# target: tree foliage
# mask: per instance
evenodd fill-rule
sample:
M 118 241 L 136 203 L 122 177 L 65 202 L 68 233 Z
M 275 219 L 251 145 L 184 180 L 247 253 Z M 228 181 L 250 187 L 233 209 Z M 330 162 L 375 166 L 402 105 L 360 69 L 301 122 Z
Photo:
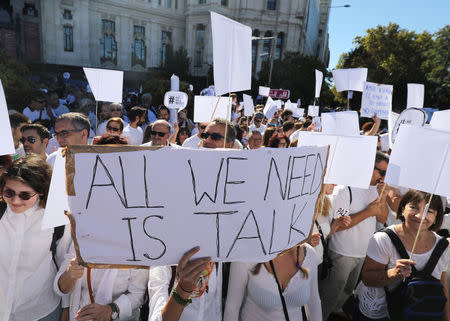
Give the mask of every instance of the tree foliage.
M 450 45 L 450 26 L 446 26 L 433 35 L 427 32 L 419 33 L 400 28 L 398 24 L 391 23 L 387 26 L 379 26 L 367 30 L 366 36 L 359 36 L 354 39 L 355 48 L 349 52 L 341 55 L 337 68 L 353 68 L 364 67 L 368 68 L 368 76 L 366 80 L 377 83 L 390 84 L 394 85 L 393 102 L 393 109 L 399 111 L 405 108 L 407 96 L 407 83 L 420 83 L 425 85 L 425 106 L 444 107 L 450 107 L 450 81 L 447 68 Z M 359 108 L 360 101 L 360 93 L 352 101 L 352 108 Z M 337 100 L 344 103 L 346 99 L 343 93 L 334 92 Z
M 31 91 L 31 85 L 29 80 L 30 72 L 26 65 L 8 57 L 4 52 L 0 51 L 0 79 L 1 79 L 9 109 L 15 109 L 20 111 L 27 102 Z
M 189 72 L 190 64 L 190 59 L 188 56 L 187 50 L 183 47 L 179 47 L 174 53 L 172 47 L 168 47 L 165 66 L 161 70 L 161 74 L 165 77 L 169 77 L 173 74 L 175 74 L 182 79 L 188 79 L 190 76 Z

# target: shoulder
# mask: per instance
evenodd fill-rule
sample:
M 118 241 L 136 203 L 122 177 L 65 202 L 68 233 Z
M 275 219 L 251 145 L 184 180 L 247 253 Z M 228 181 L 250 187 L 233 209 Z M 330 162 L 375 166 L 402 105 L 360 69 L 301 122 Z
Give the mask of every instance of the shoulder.
M 49 163 L 53 168 L 55 162 L 55 158 L 56 158 L 57 153 L 56 151 L 54 152 L 49 155 L 48 156 L 46 160 L 48 164 Z
M 315 249 L 310 244 L 306 243 L 303 244 L 303 245 L 306 249 L 306 256 L 304 260 L 304 263 L 305 267 L 317 267 L 318 263 L 317 255 Z

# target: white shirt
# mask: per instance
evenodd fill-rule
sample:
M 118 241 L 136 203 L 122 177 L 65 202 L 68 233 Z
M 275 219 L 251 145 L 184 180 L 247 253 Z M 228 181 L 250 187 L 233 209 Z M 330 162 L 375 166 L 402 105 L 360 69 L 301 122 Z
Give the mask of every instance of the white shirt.
M 220 262 L 218 270 L 215 263 L 213 270 L 210 275 L 208 286 L 208 292 L 205 291 L 201 297 L 192 299 L 193 302 L 185 308 L 179 320 L 182 321 L 222 321 L 222 265 Z M 162 317 L 161 312 L 165 305 L 168 299 L 169 291 L 168 287 L 172 276 L 172 270 L 170 266 L 161 266 L 157 267 L 151 267 L 149 273 L 148 291 L 149 293 L 149 321 L 162 321 Z M 177 283 L 177 280 L 174 280 L 174 287 Z
M 49 140 L 49 142 L 46 148 L 46 153 L 50 155 L 51 154 L 55 151 L 55 147 L 57 150 L 59 147 L 59 145 L 55 137 L 51 137 Z
M 198 135 L 194 135 L 186 139 L 182 145 L 182 147 L 193 148 L 199 148 L 198 144 L 200 143 L 201 139 Z
M 103 121 L 102 123 L 98 124 L 97 131 L 96 135 L 100 136 L 106 133 L 106 127 L 107 121 Z
M 129 125 L 124 128 L 122 136 L 126 137 L 128 140 L 128 144 L 131 145 L 136 145 L 138 146 L 142 144 L 143 137 L 143 133 L 142 129 L 138 126 L 137 128 L 134 128 Z
M 179 149 L 182 147 L 178 145 L 173 143 L 169 143 L 169 145 L 163 146 L 160 147 L 167 148 Z M 148 142 L 144 144 L 139 145 L 141 146 L 145 146 L 146 147 L 153 146 L 152 141 Z M 161 145 L 157 145 L 158 148 Z
M 224 321 L 260 321 L 285 320 L 284 314 L 277 285 L 273 274 L 269 273 L 265 267 L 261 266 L 259 273 L 255 275 L 251 272 L 257 263 L 239 262 L 233 262 L 231 265 L 230 276 L 227 299 L 224 315 Z M 302 320 L 301 306 L 306 305 L 306 310 L 309 321 L 322 321 L 321 302 L 318 291 L 317 267 L 318 263 L 315 251 L 309 244 L 305 244 L 307 252 L 302 266 L 309 270 L 309 276 L 305 278 L 300 270 L 292 277 L 283 293 L 285 300 L 290 320 Z
M 38 320 L 51 313 L 59 304 L 61 299 L 53 290 L 53 284 L 56 273 L 56 267 L 53 261 L 50 249 L 54 230 L 53 228 L 41 230 L 44 211 L 37 202 L 34 206 L 23 213 L 17 214 L 11 211 L 8 207 L 0 222 L 0 242 L 2 249 L 0 253 L 0 321 L 7 321 Z M 70 229 L 67 225 L 64 234 L 58 243 L 56 255 L 57 264 L 61 264 L 71 241 Z
M 29 118 L 31 122 L 33 122 L 39 118 L 43 120 L 46 119 L 46 120 L 50 120 L 50 118 L 47 113 L 46 108 L 42 109 L 42 113 L 41 115 L 41 110 L 33 110 L 29 107 L 25 107 L 23 111 L 23 114 Z M 38 116 L 42 115 L 41 116 L 41 117 Z
M 330 215 L 326 216 L 320 214 L 318 215 L 317 220 L 319 224 L 323 234 L 323 238 L 327 241 L 327 237 L 330 232 L 331 229 L 332 213 L 328 213 Z M 322 240 L 320 240 L 319 244 L 315 247 L 314 248 L 316 252 L 319 265 L 323 262 L 323 253 L 324 249 L 323 247 Z M 313 226 L 313 233 L 318 233 L 319 231 L 314 221 Z
M 376 218 L 373 216 L 364 220 L 351 228 L 334 233 L 331 237 L 329 248 L 333 251 L 344 256 L 350 257 L 365 258 L 368 244 L 372 235 L 376 230 Z M 350 194 L 347 186 L 339 186 L 335 188 L 336 193 L 332 199 L 332 214 L 334 218 L 345 215 L 351 215 L 359 212 L 363 210 L 373 201 L 377 199 L 378 195 L 376 186 L 370 186 L 369 189 L 363 189 L 351 187 L 352 197 L 352 201 L 350 206 Z
M 261 133 L 263 135 L 265 131 L 267 128 L 267 126 L 262 124 L 261 123 L 259 128 L 258 128 L 252 123 L 249 127 L 249 133 L 251 133 L 253 131 L 257 131 Z
M 64 104 L 60 104 L 57 108 L 53 109 L 53 108 L 51 109 L 53 113 L 54 117 L 58 118 L 60 116 L 63 114 L 68 113 L 70 112 L 69 108 L 65 105 Z

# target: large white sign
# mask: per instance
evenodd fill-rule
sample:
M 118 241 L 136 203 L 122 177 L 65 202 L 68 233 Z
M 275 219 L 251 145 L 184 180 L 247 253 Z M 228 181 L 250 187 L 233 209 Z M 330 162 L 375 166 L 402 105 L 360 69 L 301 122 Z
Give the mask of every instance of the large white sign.
M 230 119 L 231 97 L 203 96 L 194 96 L 194 122 L 210 122 L 212 119 L 217 118 Z
M 99 153 L 101 149 L 84 152 L 90 147 L 80 147 L 77 153 L 70 153 L 77 147 L 69 147 L 66 167 L 68 179 L 71 221 L 75 234 L 74 242 L 79 249 L 78 258 L 87 263 L 150 266 L 176 264 L 185 252 L 195 246 L 200 246 L 198 257 L 211 256 L 212 261 L 238 261 L 263 262 L 306 239 L 310 233 L 317 201 L 320 193 L 328 147 L 307 147 L 286 149 L 234 150 L 217 150 L 163 149 L 152 151 L 141 148 L 136 151 Z M 117 146 L 116 151 L 124 150 Z M 171 170 L 161 171 L 163 167 Z
M 438 111 L 433 113 L 430 123 L 430 128 L 446 131 L 450 131 L 450 110 L 446 110 L 442 111 Z
M 317 146 L 330 145 L 330 149 L 328 158 L 326 174 L 324 179 L 324 183 L 331 184 L 337 184 L 365 189 L 369 188 L 370 182 L 373 172 L 377 143 L 377 137 L 373 136 L 345 136 L 329 135 L 317 132 L 300 131 L 298 138 L 298 146 L 319 145 Z
M 397 134 L 401 125 L 405 125 L 403 124 L 419 127 L 421 127 L 425 125 L 427 118 L 427 114 L 423 109 L 415 108 L 408 108 L 403 111 L 397 118 L 391 133 L 391 140 L 394 145 L 396 138 Z
M 0 81 L 0 136 L 2 137 L 0 145 L 0 155 L 14 154 L 15 152 L 14 144 L 11 129 L 8 112 L 6 100 L 1 80 Z
M 391 155 L 385 181 L 391 185 L 411 188 L 434 194 L 450 197 L 450 132 L 441 131 L 423 127 L 418 127 L 406 125 L 402 125 L 398 133 Z
M 363 91 L 364 86 L 364 82 L 366 82 L 367 75 L 368 69 L 366 68 L 352 68 L 348 69 L 341 69 L 333 70 L 332 72 L 336 89 L 338 92 L 345 91 Z
M 322 124 L 322 132 L 327 134 L 336 135 L 359 136 L 360 134 L 358 113 L 355 111 L 343 111 L 345 112 L 323 113 L 321 114 Z
M 90 87 L 95 98 L 97 102 L 98 101 L 117 102 L 122 103 L 123 79 L 123 71 L 102 69 L 90 68 L 83 68 Z
M 252 33 L 251 28 L 211 11 L 211 22 L 213 49 L 214 79 L 215 91 L 218 96 L 230 92 L 247 90 L 251 89 L 252 49 Z
M 392 101 L 393 85 L 385 85 L 368 82 L 365 82 L 362 96 L 361 109 L 361 117 L 371 117 L 375 115 L 379 118 L 387 120 L 389 119 L 389 113 L 392 109 Z

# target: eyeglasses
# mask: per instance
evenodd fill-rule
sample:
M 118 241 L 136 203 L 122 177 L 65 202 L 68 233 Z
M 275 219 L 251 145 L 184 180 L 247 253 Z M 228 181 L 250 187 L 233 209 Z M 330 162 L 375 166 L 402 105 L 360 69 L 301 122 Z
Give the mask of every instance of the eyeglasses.
M 122 111 L 122 109 L 120 108 L 114 108 L 110 110 L 112 111 L 110 112 L 118 111 Z
M 375 166 L 375 168 L 379 173 L 383 178 L 386 174 L 386 170 L 382 170 Z
M 68 137 L 70 133 L 76 132 L 80 132 L 84 130 L 82 129 L 74 129 L 70 130 L 63 130 L 59 132 L 55 132 L 53 133 L 53 137 L 56 138 L 61 137 L 59 138 L 64 138 Z
M 254 122 L 256 122 L 260 123 L 262 121 L 259 119 L 254 119 Z
M 224 136 L 218 133 L 214 133 L 204 132 L 200 135 L 201 139 L 207 140 L 210 136 L 211 138 L 211 139 L 215 141 L 219 141 L 225 138 L 224 137 Z
M 269 123 L 268 126 L 269 127 L 277 127 L 277 124 L 273 123 Z
M 112 126 L 107 126 L 107 130 L 114 131 L 112 132 L 116 132 L 120 131 L 120 128 L 110 127 Z
M 38 140 L 36 138 L 32 136 L 28 136 L 28 137 L 25 138 L 25 137 L 20 138 L 19 141 L 23 144 L 27 141 L 28 143 L 33 144 Z
M 16 192 L 10 189 L 5 189 L 3 192 L 3 197 L 6 198 L 13 198 L 14 196 L 18 196 L 21 200 L 26 201 L 30 199 L 38 193 L 31 194 L 33 193 L 27 192 L 21 192 L 17 194 Z
M 159 137 L 163 137 L 169 133 L 167 132 L 168 133 L 155 131 L 152 130 L 151 133 L 152 136 L 158 135 Z
M 201 130 L 205 130 L 207 126 L 208 125 L 201 125 L 199 126 Z

